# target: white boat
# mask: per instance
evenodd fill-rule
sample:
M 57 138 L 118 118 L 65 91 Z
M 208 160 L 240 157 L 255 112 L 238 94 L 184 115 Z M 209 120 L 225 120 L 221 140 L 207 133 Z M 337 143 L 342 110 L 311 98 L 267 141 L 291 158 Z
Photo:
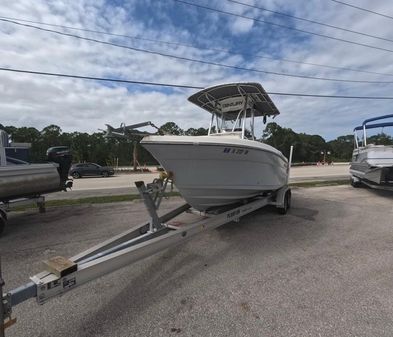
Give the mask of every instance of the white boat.
M 287 184 L 289 169 L 288 160 L 280 151 L 255 139 L 254 130 L 254 117 L 262 117 L 265 123 L 267 116 L 275 117 L 280 113 L 260 84 L 256 83 L 237 83 L 221 85 L 205 89 L 189 97 L 189 101 L 211 113 L 211 120 L 207 136 L 192 136 L 150 135 L 143 138 L 141 143 L 157 160 L 172 177 L 177 188 L 186 201 L 195 209 L 203 211 L 219 206 L 227 205 L 243 201 L 265 193 L 275 191 Z
M 350 168 L 351 182 L 353 186 L 359 186 L 361 182 L 372 187 L 389 188 L 393 188 L 393 145 L 385 145 L 367 144 L 367 130 L 372 129 L 389 127 L 393 127 L 393 121 L 375 123 L 369 124 L 372 122 L 393 118 L 393 114 L 390 114 L 365 120 L 362 124 L 354 129 L 354 140 L 355 148 L 353 152 L 352 160 Z M 362 139 L 359 138 L 359 132 L 362 131 Z

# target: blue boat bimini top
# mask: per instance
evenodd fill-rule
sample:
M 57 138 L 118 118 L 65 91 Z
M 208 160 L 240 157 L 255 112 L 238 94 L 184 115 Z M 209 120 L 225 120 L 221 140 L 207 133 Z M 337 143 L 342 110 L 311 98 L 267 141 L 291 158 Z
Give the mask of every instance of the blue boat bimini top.
M 391 118 L 393 118 L 393 114 L 388 114 L 390 115 L 385 115 L 368 119 L 365 120 L 362 124 L 362 126 L 355 127 L 354 130 L 355 131 L 363 130 L 364 128 L 367 129 L 377 128 L 384 127 L 393 126 L 393 121 L 381 123 L 373 124 L 366 124 L 373 121 L 374 121 Z

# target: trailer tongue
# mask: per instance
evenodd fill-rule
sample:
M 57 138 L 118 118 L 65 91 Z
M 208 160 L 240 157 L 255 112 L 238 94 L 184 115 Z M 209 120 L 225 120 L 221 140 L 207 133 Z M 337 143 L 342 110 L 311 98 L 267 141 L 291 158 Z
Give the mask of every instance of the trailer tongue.
M 284 214 L 290 206 L 291 192 L 287 185 L 276 192 L 254 198 L 243 203 L 224 210 L 216 210 L 215 214 L 196 212 L 199 217 L 179 226 L 170 224 L 170 220 L 185 212 L 191 212 L 190 205 L 185 204 L 159 217 L 157 212 L 164 194 L 169 178 L 158 180 L 146 186 L 143 182 L 137 182 L 136 185 L 147 209 L 150 219 L 71 258 L 55 257 L 45 262 L 45 270 L 31 277 L 31 281 L 13 290 L 3 293 L 4 282 L 2 278 L 0 265 L 0 337 L 4 337 L 4 330 L 14 324 L 17 320 L 11 317 L 13 307 L 31 298 L 36 298 L 38 304 L 43 304 L 51 298 L 61 295 L 81 285 L 170 247 L 180 244 L 198 234 L 232 221 L 239 221 L 241 217 L 267 205 L 275 205 L 280 213 Z

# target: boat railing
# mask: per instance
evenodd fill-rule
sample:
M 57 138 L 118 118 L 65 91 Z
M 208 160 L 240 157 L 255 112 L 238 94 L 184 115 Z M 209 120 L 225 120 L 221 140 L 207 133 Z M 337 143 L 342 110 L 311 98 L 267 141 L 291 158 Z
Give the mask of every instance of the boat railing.
M 223 130 L 220 132 L 210 133 L 209 136 L 233 136 L 240 137 L 240 139 L 242 135 L 242 131 L 227 131 Z
M 354 128 L 354 142 L 355 148 L 364 147 L 368 146 L 367 141 L 367 130 L 372 129 L 388 127 L 393 127 L 393 121 L 386 122 L 380 123 L 368 124 L 371 122 L 379 121 L 380 120 L 393 118 L 393 114 L 388 114 L 390 115 L 385 115 L 368 119 L 367 119 L 363 122 L 361 126 L 358 126 Z M 363 135 L 362 146 L 359 145 L 358 136 L 357 132 L 359 131 L 363 131 Z

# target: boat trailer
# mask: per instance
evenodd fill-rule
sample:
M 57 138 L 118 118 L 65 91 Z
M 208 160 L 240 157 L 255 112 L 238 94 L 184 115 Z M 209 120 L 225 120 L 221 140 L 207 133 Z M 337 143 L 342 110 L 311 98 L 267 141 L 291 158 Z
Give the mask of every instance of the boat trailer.
M 0 238 L 6 226 L 8 218 L 7 213 L 12 211 L 14 209 L 19 207 L 30 206 L 34 204 L 37 206 L 39 213 L 46 213 L 45 198 L 44 196 L 36 196 L 36 197 L 21 199 L 10 201 L 4 202 L 0 202 Z
M 16 323 L 16 318 L 12 318 L 12 308 L 19 304 L 35 297 L 38 304 L 43 304 L 53 297 L 59 296 L 79 286 L 168 248 L 182 243 L 196 235 L 230 222 L 240 220 L 243 216 L 268 205 L 274 205 L 281 214 L 285 214 L 290 207 L 291 199 L 291 191 L 287 184 L 277 191 L 256 197 L 241 204 L 224 210 L 217 210 L 213 213 L 205 213 L 193 210 L 186 203 L 159 217 L 157 212 L 165 193 L 170 177 L 163 180 L 158 178 L 153 183 L 145 185 L 142 181 L 135 183 L 149 215 L 148 220 L 85 251 L 68 259 L 60 256 L 54 257 L 44 262 L 45 270 L 31 277 L 29 282 L 19 287 L 3 293 L 5 283 L 1 273 L 1 262 L 0 260 L 0 337 L 5 337 L 5 329 Z M 199 216 L 189 223 L 171 225 L 170 221 L 184 212 L 189 212 Z

